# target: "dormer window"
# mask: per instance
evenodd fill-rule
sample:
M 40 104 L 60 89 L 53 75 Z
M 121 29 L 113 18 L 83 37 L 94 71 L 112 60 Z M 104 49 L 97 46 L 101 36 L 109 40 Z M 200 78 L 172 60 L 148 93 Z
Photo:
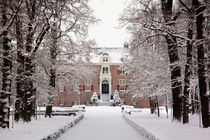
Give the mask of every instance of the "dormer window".
M 108 62 L 108 57 L 106 56 L 103 57 L 103 62 Z
M 102 62 L 108 62 L 109 61 L 109 57 L 107 53 L 104 53 L 102 57 Z

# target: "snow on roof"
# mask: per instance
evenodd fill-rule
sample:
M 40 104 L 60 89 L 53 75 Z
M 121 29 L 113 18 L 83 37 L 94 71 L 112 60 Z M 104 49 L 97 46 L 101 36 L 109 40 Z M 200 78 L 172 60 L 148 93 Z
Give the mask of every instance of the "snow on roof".
M 122 63 L 122 59 L 129 55 L 129 52 L 127 48 L 95 48 L 95 52 L 92 55 L 92 57 L 91 62 L 94 63 L 100 63 L 100 57 L 105 53 L 107 53 L 110 58 L 110 63 Z

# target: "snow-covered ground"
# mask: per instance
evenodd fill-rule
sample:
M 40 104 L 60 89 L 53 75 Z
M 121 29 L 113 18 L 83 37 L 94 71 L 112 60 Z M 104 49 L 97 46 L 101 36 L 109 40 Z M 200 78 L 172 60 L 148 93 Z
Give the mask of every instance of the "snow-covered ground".
M 199 128 L 199 117 L 196 115 L 190 116 L 190 123 L 185 125 L 177 122 L 172 122 L 170 112 L 167 120 L 165 110 L 162 109 L 160 117 L 154 114 L 150 114 L 150 109 L 137 109 L 139 110 L 131 109 L 136 112 L 131 112 L 131 115 L 124 113 L 124 118 L 122 117 L 121 108 L 119 107 L 100 106 L 94 107 L 86 107 L 85 117 L 82 121 L 69 130 L 68 128 L 72 127 L 73 123 L 80 118 L 80 114 L 75 117 L 71 116 L 54 116 L 51 118 L 42 118 L 37 120 L 33 120 L 29 123 L 15 123 L 13 128 L 8 130 L 0 129 L 0 140 L 40 140 L 49 136 L 55 138 L 54 136 L 60 140 L 121 140 L 143 140 L 145 139 L 140 133 L 142 134 L 151 140 L 157 139 L 162 140 L 210 140 L 210 128 Z M 83 117 L 83 113 L 81 113 L 81 117 Z M 63 134 L 61 133 L 66 132 Z
M 72 116 L 52 116 L 52 118 L 46 118 L 43 116 L 42 115 L 41 119 L 36 120 L 32 120 L 30 123 L 22 123 L 24 122 L 14 124 L 14 128 L 8 129 L 6 130 L 0 129 L 0 140 L 40 140 L 49 135 L 55 132 L 59 129 L 63 127 L 74 120 L 76 118 Z
M 166 118 L 166 115 L 165 110 L 161 110 L 161 112 L 160 117 L 157 117 L 157 115 L 151 114 L 149 109 L 142 109 L 142 112 L 135 113 L 131 113 L 131 115 L 125 114 L 127 118 L 134 122 L 135 123 L 139 126 L 143 128 L 153 134 L 157 138 L 161 140 L 209 140 L 210 138 L 210 128 L 199 128 L 199 116 L 196 115 L 190 116 L 190 123 L 185 125 L 182 124 L 178 122 L 172 122 L 172 120 L 170 117 L 170 112 L 169 115 L 169 119 Z
M 68 139 L 75 140 L 143 140 L 142 136 L 141 136 L 123 120 L 121 110 L 121 108 L 119 107 L 99 106 L 97 107 L 87 107 L 86 110 L 84 119 L 82 121 L 69 131 L 68 131 L 59 138 L 59 140 L 70 140 Z

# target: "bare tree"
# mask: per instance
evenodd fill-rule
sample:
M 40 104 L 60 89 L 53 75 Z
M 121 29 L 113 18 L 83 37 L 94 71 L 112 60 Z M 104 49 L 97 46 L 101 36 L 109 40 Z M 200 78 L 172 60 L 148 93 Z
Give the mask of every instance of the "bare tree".
M 187 24 L 188 28 L 187 33 L 187 41 L 186 46 L 187 52 L 186 57 L 187 61 L 185 65 L 184 79 L 184 83 L 183 100 L 183 109 L 182 107 L 183 113 L 183 124 L 188 123 L 189 121 L 189 115 L 188 117 L 189 111 L 189 101 L 190 89 L 189 91 L 190 85 L 190 80 L 192 73 L 192 69 L 193 47 L 194 25 L 193 20 L 195 15 L 195 11 L 193 7 L 191 6 L 185 5 L 187 4 L 182 1 L 183 0 L 179 0 L 180 5 L 185 9 L 181 11 L 185 11 L 185 13 L 183 12 L 181 13 L 187 16 Z
M 17 71 L 17 80 L 16 78 L 17 83 L 16 87 L 17 95 L 17 99 L 15 105 L 15 119 L 17 122 L 20 118 L 27 122 L 31 120 L 31 116 L 35 115 L 35 97 L 36 89 L 34 85 L 33 75 L 35 72 L 35 54 L 39 47 L 45 35 L 49 29 L 50 28 L 49 21 L 50 15 L 48 14 L 47 16 L 47 1 L 23 1 L 25 2 L 21 5 L 22 9 L 19 13 L 16 19 L 16 27 L 17 49 L 18 49 L 17 56 L 17 60 L 18 64 Z M 22 7 L 27 7 L 25 8 Z M 39 14 L 37 13 L 40 12 Z
M 206 5 L 198 0 L 193 0 L 192 4 L 195 8 L 196 15 L 195 20 L 196 18 L 196 32 L 197 30 L 196 39 L 197 52 L 198 66 L 198 71 L 199 87 L 200 101 L 201 105 L 202 123 L 203 127 L 205 128 L 210 126 L 209 115 L 208 113 L 209 111 L 208 99 L 207 94 L 207 72 L 207 50 L 205 44 L 205 38 L 204 36 L 205 32 L 204 28 L 205 19 L 204 12 L 206 9 Z
M 2 75 L 2 89 L 0 93 L 0 127 L 4 128 L 7 127 L 9 128 L 9 123 L 10 107 L 9 105 L 11 93 L 12 72 L 12 49 L 11 40 L 11 36 L 9 32 L 9 28 L 8 30 L 4 30 L 2 33 L 2 44 L 1 44 L 3 52 L 3 56 Z M 5 28 L 7 25 L 9 21 L 9 7 L 10 1 L 4 1 L 0 2 L 1 17 L 2 21 L 1 20 L 2 28 Z
M 62 1 L 57 0 L 54 2 L 53 15 L 53 19 L 51 31 L 51 40 L 50 45 L 51 43 L 50 52 L 51 59 L 50 80 L 50 86 L 55 89 L 56 83 L 56 63 L 58 55 L 59 55 L 64 58 L 69 55 L 69 59 L 73 59 L 73 56 L 78 55 L 82 55 L 82 51 L 81 50 L 76 48 L 80 48 L 79 46 L 83 46 L 83 48 L 84 49 L 91 45 L 91 44 L 85 41 L 83 42 L 86 43 L 87 47 L 84 47 L 82 42 L 81 44 L 81 39 L 86 40 L 87 35 L 87 31 L 89 24 L 93 24 L 97 21 L 94 16 L 93 17 L 92 11 L 87 4 L 88 2 L 87 0 L 83 1 L 74 0 L 70 1 L 66 0 Z M 45 116 L 47 116 L 51 117 L 52 106 L 54 94 L 49 93 L 49 99 L 47 105 L 46 112 Z M 75 51 L 70 50 L 67 55 L 65 51 L 70 49 L 67 48 L 74 48 L 78 51 L 73 50 Z M 65 46 L 65 44 L 67 45 L 69 46 Z M 59 53 L 60 50 L 60 55 Z M 89 52 L 88 50 L 87 53 Z M 87 56 L 89 55 L 88 53 Z

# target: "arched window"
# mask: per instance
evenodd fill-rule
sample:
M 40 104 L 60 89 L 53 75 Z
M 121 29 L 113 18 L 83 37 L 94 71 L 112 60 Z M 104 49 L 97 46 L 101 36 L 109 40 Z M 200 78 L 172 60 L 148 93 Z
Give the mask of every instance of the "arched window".
M 103 57 L 103 62 L 108 62 L 108 57 L 106 56 Z
M 103 80 L 102 83 L 103 84 L 109 84 L 107 80 Z
M 103 62 L 108 62 L 108 55 L 109 54 L 105 53 L 103 55 Z

